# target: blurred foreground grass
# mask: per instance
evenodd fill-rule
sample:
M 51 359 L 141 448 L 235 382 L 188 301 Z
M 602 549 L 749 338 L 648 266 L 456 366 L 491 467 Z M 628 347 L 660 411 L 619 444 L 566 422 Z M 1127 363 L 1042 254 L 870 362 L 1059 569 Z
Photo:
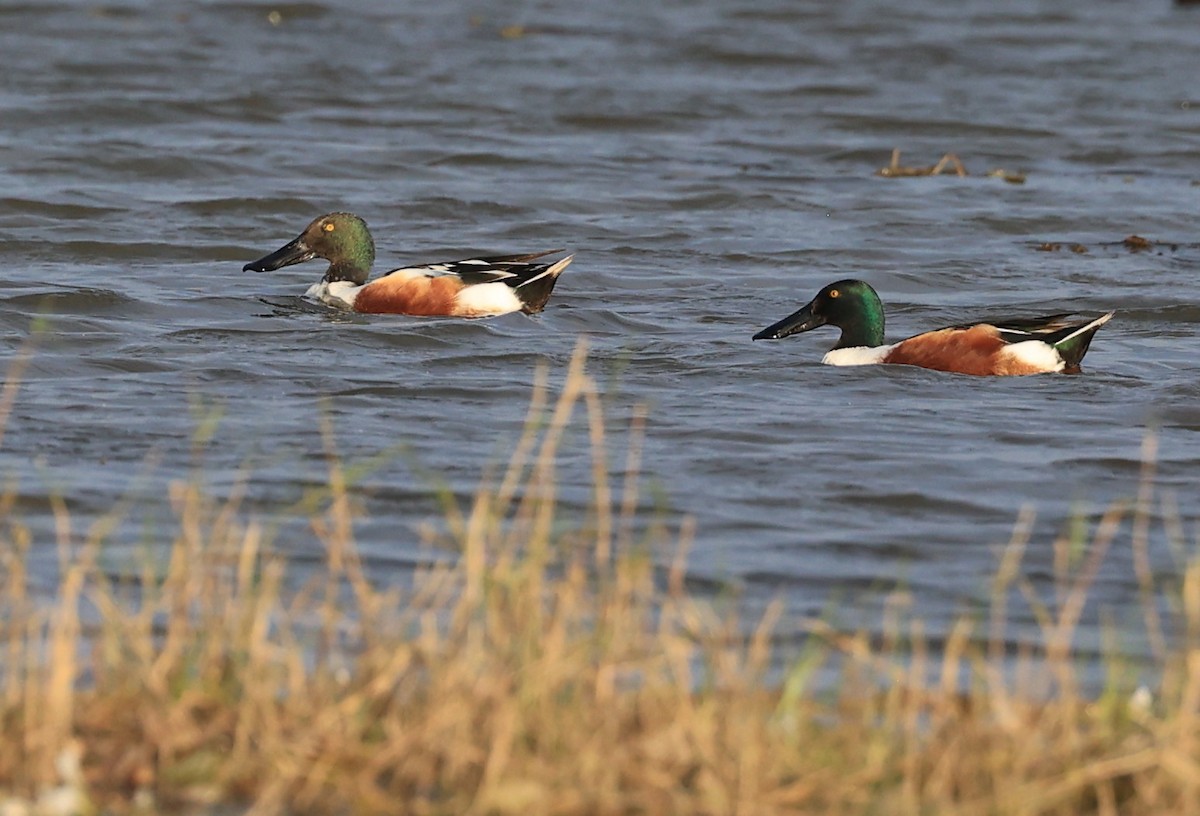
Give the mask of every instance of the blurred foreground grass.
M 1137 502 L 1111 507 L 1078 551 L 1059 541 L 1060 593 L 1044 605 L 1020 575 L 1024 536 L 1016 533 L 998 568 L 990 616 L 962 619 L 935 655 L 918 620 L 893 625 L 895 637 L 873 638 L 808 620 L 811 645 L 780 675 L 771 636 L 782 610 L 774 605 L 762 621 L 742 621 L 690 594 L 685 584 L 686 528 L 655 537 L 675 544 L 668 568 L 656 568 L 649 542 L 633 534 L 640 452 L 635 432 L 620 485 L 611 484 L 601 400 L 580 351 L 552 405 L 540 376 L 524 434 L 504 474 L 486 480 L 467 508 L 448 503 L 437 544 L 457 553 L 452 563 L 428 567 L 408 591 L 375 587 L 357 557 L 345 473 L 331 452 L 326 499 L 310 521 L 326 551 L 325 567 L 298 592 L 285 590 L 288 565 L 234 501 L 219 504 L 188 483 L 170 489 L 179 528 L 163 532 L 164 567 L 145 566 L 135 580 L 113 578 L 97 564 L 102 535 L 60 541 L 61 577 L 54 600 L 34 597 L 26 567 L 32 537 L 13 514 L 14 490 L 0 504 L 0 814 L 232 812 L 259 814 L 772 814 L 776 813 L 971 814 L 1189 813 L 1200 810 L 1200 561 L 1186 566 L 1173 620 L 1159 620 L 1150 575 L 1138 574 L 1148 598 L 1143 611 L 1160 681 L 1155 689 L 1112 688 L 1091 699 L 1082 694 L 1071 639 L 1097 568 L 1126 526 L 1142 574 L 1148 529 L 1156 520 L 1149 463 Z M 593 506 L 586 518 L 563 519 L 556 508 L 555 456 L 574 414 L 582 414 L 593 448 Z M 1024 592 L 1039 615 L 1045 644 L 1014 658 L 1005 645 L 1005 599 L 1014 589 Z M 70 530 L 68 506 L 57 505 L 59 528 Z M 817 670 L 834 673 L 839 682 L 815 684 Z M 0 415 L 13 403 L 12 372 Z

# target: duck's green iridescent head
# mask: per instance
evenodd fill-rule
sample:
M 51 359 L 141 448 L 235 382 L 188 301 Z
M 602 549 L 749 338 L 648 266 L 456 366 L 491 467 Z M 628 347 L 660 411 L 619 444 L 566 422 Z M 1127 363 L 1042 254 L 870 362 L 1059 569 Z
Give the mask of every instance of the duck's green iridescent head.
M 360 285 L 366 282 L 375 258 L 374 243 L 364 220 L 352 213 L 334 212 L 317 218 L 295 239 L 278 250 L 243 267 L 243 271 L 271 271 L 318 257 L 328 260 L 331 264 L 325 274 L 326 282 L 347 281 Z
M 830 284 L 822 289 L 812 301 L 799 310 L 756 334 L 753 339 L 779 339 L 795 333 L 808 331 L 824 325 L 832 325 L 842 329 L 842 334 L 834 349 L 865 346 L 874 348 L 884 344 L 884 310 L 880 298 L 870 285 L 860 280 L 847 279 Z

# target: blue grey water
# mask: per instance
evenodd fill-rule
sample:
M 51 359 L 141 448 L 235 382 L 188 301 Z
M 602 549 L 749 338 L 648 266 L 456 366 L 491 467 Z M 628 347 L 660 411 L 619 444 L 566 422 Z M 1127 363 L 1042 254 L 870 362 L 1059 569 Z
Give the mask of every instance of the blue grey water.
M 898 586 L 935 635 L 988 594 L 990 576 L 1022 506 L 1038 513 L 1023 572 L 1052 600 L 1052 543 L 1072 517 L 1135 496 L 1144 434 L 1157 433 L 1159 495 L 1175 495 L 1189 537 L 1197 520 L 1200 412 L 1197 214 L 1200 195 L 1200 10 L 1158 3 L 712 0 L 658 2 L 59 2 L 0 4 L 0 326 L 6 358 L 34 349 L 0 449 L 0 475 L 20 493 L 17 515 L 34 531 L 35 579 L 51 587 L 57 559 L 49 497 L 67 496 L 77 534 L 127 496 L 134 504 L 110 543 L 111 558 L 169 538 L 168 482 L 200 473 L 213 494 L 226 496 L 248 468 L 247 512 L 275 520 L 326 476 L 320 418 L 331 419 L 340 455 L 354 463 L 394 450 L 355 487 L 365 513 L 356 530 L 374 580 L 402 584 L 428 555 L 418 530 L 441 515 L 433 488 L 444 483 L 464 500 L 518 439 L 536 366 L 545 361 L 557 382 L 580 336 L 590 339 L 590 370 L 606 388 L 614 474 L 634 406 L 647 405 L 645 518 L 695 519 L 690 572 L 701 591 L 737 589 L 752 613 L 777 596 L 785 601 L 784 635 L 806 614 L 867 623 Z M 564 247 L 577 254 L 544 314 L 476 321 L 340 315 L 300 300 L 323 269 L 316 262 L 265 275 L 240 268 L 295 236 L 311 218 L 331 210 L 354 210 L 373 226 L 381 266 Z M 1095 340 L 1081 376 L 980 379 L 899 367 L 836 369 L 819 364 L 833 330 L 763 344 L 749 338 L 835 279 L 865 278 L 883 295 L 891 338 L 987 314 L 1119 311 Z M 1141 618 L 1126 526 L 1102 568 L 1079 644 L 1096 643 L 1104 613 L 1132 626 Z M 567 520 L 588 502 L 591 475 L 582 423 L 560 466 Z M 970 176 L 880 178 L 894 147 L 914 166 L 957 152 Z M 275 541 L 302 567 L 320 562 L 321 544 L 299 523 Z M 1155 578 L 1169 587 L 1181 563 L 1155 523 Z M 1028 608 L 1013 607 L 1017 636 L 1038 639 Z M 1118 243 L 1133 233 L 1165 244 L 1133 253 Z M 1085 243 L 1088 253 L 1037 251 L 1042 242 Z M 196 440 L 204 415 L 222 416 L 211 441 Z M 1022 185 L 984 175 L 993 167 L 1026 174 Z

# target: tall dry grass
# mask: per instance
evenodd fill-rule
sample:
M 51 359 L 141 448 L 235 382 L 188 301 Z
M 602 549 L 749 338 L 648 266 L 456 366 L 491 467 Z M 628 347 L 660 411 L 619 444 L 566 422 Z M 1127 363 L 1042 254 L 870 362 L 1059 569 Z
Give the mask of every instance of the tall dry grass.
M 61 580 L 52 603 L 34 596 L 26 569 L 32 536 L 13 515 L 11 494 L 1 506 L 3 578 L 0 590 L 0 813 L 168 812 L 231 805 L 252 814 L 299 813 L 406 814 L 1189 813 L 1200 809 L 1200 649 L 1200 562 L 1186 565 L 1175 620 L 1161 621 L 1144 550 L 1158 515 L 1151 461 L 1136 502 L 1112 507 L 1099 521 L 1082 556 L 1059 541 L 1060 591 L 1043 600 L 1021 574 L 1029 524 L 1023 519 L 997 570 L 990 617 L 962 619 L 935 653 L 917 619 L 894 617 L 880 639 L 807 620 L 811 643 L 778 683 L 768 681 L 779 605 L 759 621 L 743 621 L 690 594 L 685 584 L 687 526 L 658 536 L 674 542 L 668 569 L 657 571 L 650 547 L 630 522 L 639 503 L 640 417 L 622 468 L 612 466 L 599 392 L 578 351 L 553 402 L 541 373 L 524 433 L 505 471 L 486 480 L 468 507 L 450 505 L 431 542 L 458 555 L 419 574 L 411 592 L 373 584 L 354 548 L 354 506 L 329 434 L 327 498 L 310 523 L 326 554 L 324 567 L 298 591 L 285 590 L 288 565 L 234 498 L 216 503 L 192 484 L 174 484 L 168 497 L 179 521 L 160 563 L 146 563 L 134 578 L 115 578 L 97 565 L 106 525 L 74 534 L 66 502 L 57 505 Z M 1086 696 L 1071 644 L 1089 586 L 1128 518 L 1161 685 L 1147 693 Z M 555 469 L 560 443 L 580 411 L 593 448 L 593 500 L 587 518 L 563 519 L 557 504 Z M 1006 599 L 1014 587 L 1038 610 L 1043 647 L 1015 656 L 1006 652 Z M 813 683 L 819 669 L 838 673 L 834 687 Z

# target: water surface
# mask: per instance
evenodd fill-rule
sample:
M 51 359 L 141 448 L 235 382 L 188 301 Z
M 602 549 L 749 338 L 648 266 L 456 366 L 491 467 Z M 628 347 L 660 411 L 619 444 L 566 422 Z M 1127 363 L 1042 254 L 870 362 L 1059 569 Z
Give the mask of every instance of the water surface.
M 0 107 L 0 322 L 9 359 L 45 320 L 3 443 L 2 474 L 20 486 L 22 518 L 34 528 L 39 579 L 51 584 L 56 559 L 47 496 L 68 495 L 79 529 L 127 495 L 145 499 L 112 542 L 116 552 L 145 543 L 148 527 L 169 525 L 165 484 L 199 470 L 218 496 L 252 468 L 248 507 L 272 518 L 326 476 L 319 417 L 330 416 L 341 455 L 353 462 L 397 449 L 358 489 L 367 513 L 357 530 L 373 577 L 400 583 L 424 557 L 417 527 L 439 515 L 430 473 L 467 497 L 486 466 L 503 460 L 519 435 L 536 364 L 546 361 L 558 377 L 581 335 L 590 339 L 592 372 L 607 385 L 615 472 L 623 467 L 621 426 L 639 404 L 648 406 L 647 480 L 673 514 L 696 518 L 693 578 L 739 587 L 752 611 L 782 595 L 791 621 L 810 613 L 867 621 L 895 586 L 908 587 L 936 636 L 955 614 L 986 596 L 997 553 L 1023 505 L 1039 513 L 1025 570 L 1049 592 L 1053 537 L 1071 515 L 1135 494 L 1142 438 L 1152 426 L 1162 442 L 1157 482 L 1195 523 L 1200 387 L 1196 359 L 1200 295 L 1194 228 L 1200 193 L 1200 12 L 1161 4 L 1128 4 L 797 2 L 431 4 L 353 3 L 89 3 L 69 1 L 0 7 Z M 293 237 L 316 214 L 353 209 L 372 224 L 382 265 L 565 247 L 578 254 L 544 314 L 472 322 L 340 315 L 299 300 L 322 270 L 316 263 L 259 276 L 240 267 Z M 904 368 L 831 369 L 820 365 L 831 331 L 757 344 L 749 337 L 835 279 L 864 277 L 883 294 L 892 338 L 987 313 L 1119 310 L 1094 343 L 1082 376 L 983 380 Z M 1094 598 L 1123 622 L 1140 618 L 1127 545 L 1107 559 Z M 887 180 L 874 174 L 899 146 L 904 163 L 927 164 L 954 150 L 972 175 Z M 587 504 L 591 471 L 582 426 L 559 471 L 568 508 Z M 317 563 L 320 545 L 298 524 L 277 541 L 302 563 Z M 1134 233 L 1179 245 L 1138 253 L 1110 243 Z M 1178 560 L 1158 535 L 1153 560 L 1164 582 L 1178 571 Z M 223 414 L 214 439 L 197 446 L 195 432 L 207 410 Z M 1089 253 L 1036 251 L 1046 241 L 1083 242 Z M 982 175 L 994 167 L 1027 174 L 1019 186 Z M 1095 641 L 1097 616 L 1090 614 L 1081 642 Z M 1027 611 L 1015 617 L 1036 640 Z

